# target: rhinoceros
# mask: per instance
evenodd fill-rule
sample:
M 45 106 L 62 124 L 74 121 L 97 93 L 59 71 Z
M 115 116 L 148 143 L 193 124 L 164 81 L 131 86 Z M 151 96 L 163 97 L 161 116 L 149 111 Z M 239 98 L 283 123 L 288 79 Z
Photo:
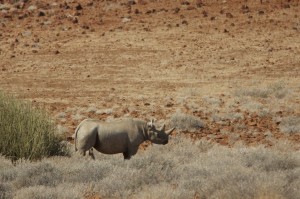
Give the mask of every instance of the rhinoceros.
M 153 123 L 153 119 L 151 122 L 146 122 L 142 120 L 129 118 L 129 119 L 118 120 L 109 122 L 103 122 L 99 120 L 93 119 L 86 119 L 81 122 L 76 129 L 74 134 L 75 144 L 75 151 L 78 151 L 81 155 L 85 156 L 86 152 L 89 151 L 89 155 L 94 159 L 93 148 L 102 153 L 107 154 L 112 154 L 123 153 L 124 159 L 129 159 L 137 153 L 140 144 L 149 139 L 152 143 L 159 144 L 163 144 L 163 145 L 168 143 L 169 136 L 175 128 L 165 131 L 165 125 L 163 125 L 161 129 L 157 129 Z

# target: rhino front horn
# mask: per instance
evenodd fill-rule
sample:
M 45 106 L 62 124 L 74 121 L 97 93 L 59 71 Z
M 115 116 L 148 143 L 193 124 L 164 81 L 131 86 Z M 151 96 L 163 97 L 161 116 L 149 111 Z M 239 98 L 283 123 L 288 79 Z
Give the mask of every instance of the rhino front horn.
M 170 135 L 174 130 L 176 128 L 173 128 L 168 130 L 167 129 L 166 134 Z

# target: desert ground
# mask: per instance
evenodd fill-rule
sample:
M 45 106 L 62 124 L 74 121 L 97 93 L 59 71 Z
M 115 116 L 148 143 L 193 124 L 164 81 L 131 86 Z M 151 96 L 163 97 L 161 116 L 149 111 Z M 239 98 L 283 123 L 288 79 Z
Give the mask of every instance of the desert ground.
M 287 142 L 297 152 L 300 147 L 300 2 L 296 0 L 165 0 L 161 1 L 155 0 L 65 0 L 45 1 L 47 0 L 9 1 L 1 0 L 0 5 L 0 90 L 32 103 L 36 107 L 45 109 L 51 116 L 66 139 L 73 134 L 75 127 L 85 118 L 93 118 L 108 121 L 115 118 L 132 117 L 146 120 L 155 119 L 158 124 L 166 123 L 167 127 L 177 127 L 172 138 L 183 137 L 190 139 L 194 142 L 206 141 L 229 150 L 238 145 L 272 148 L 279 142 Z M 147 148 L 149 142 L 140 153 L 150 153 Z
M 127 116 L 168 121 L 173 114 L 180 112 L 194 115 L 204 121 L 206 127 L 195 133 L 185 132 L 196 138 L 206 138 L 224 145 L 230 145 L 231 141 L 226 132 L 236 135 L 237 139 L 249 144 L 261 143 L 271 145 L 264 133 L 268 132 L 274 139 L 287 139 L 299 143 L 300 139 L 299 134 L 285 134 L 280 129 L 280 124 L 283 118 L 300 116 L 300 36 L 299 1 L 253 1 L 156 1 L 152 0 L 134 1 L 71 1 L 43 1 L 20 1 L 14 4 L 5 1 L 1 6 L 0 85 L 1 90 L 15 95 L 47 110 L 67 134 L 71 135 L 77 124 L 85 117 L 98 118 L 102 120 Z M 257 132 L 255 136 L 246 134 L 250 131 Z

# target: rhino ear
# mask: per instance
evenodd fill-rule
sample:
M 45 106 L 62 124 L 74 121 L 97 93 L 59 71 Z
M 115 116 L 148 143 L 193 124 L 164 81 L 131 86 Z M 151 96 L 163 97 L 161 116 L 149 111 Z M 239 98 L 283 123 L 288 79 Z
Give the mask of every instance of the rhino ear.
M 153 127 L 154 124 L 153 123 L 154 120 L 152 118 L 151 121 L 147 123 L 148 127 Z

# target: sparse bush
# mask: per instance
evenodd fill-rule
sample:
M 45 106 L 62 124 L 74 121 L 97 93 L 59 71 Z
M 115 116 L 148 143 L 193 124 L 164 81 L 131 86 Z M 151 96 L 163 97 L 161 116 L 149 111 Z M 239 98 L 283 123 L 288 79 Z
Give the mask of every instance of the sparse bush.
M 281 120 L 283 121 L 281 121 L 279 126 L 281 131 L 285 133 L 300 133 L 300 117 L 292 116 L 288 117 L 286 117 Z
M 46 157 L 54 155 L 63 155 L 67 154 L 65 146 L 61 144 L 62 138 L 56 134 L 56 128 L 54 124 L 44 112 L 40 110 L 32 108 L 29 103 L 22 102 L 11 96 L 6 95 L 0 92 L 0 153 L 14 161 L 20 158 L 27 158 L 32 160 L 41 159 L 42 157 Z
M 183 131 L 195 131 L 199 129 L 204 128 L 204 122 L 203 122 L 198 118 L 194 116 L 185 114 L 183 113 L 177 112 L 171 116 L 171 126 Z

